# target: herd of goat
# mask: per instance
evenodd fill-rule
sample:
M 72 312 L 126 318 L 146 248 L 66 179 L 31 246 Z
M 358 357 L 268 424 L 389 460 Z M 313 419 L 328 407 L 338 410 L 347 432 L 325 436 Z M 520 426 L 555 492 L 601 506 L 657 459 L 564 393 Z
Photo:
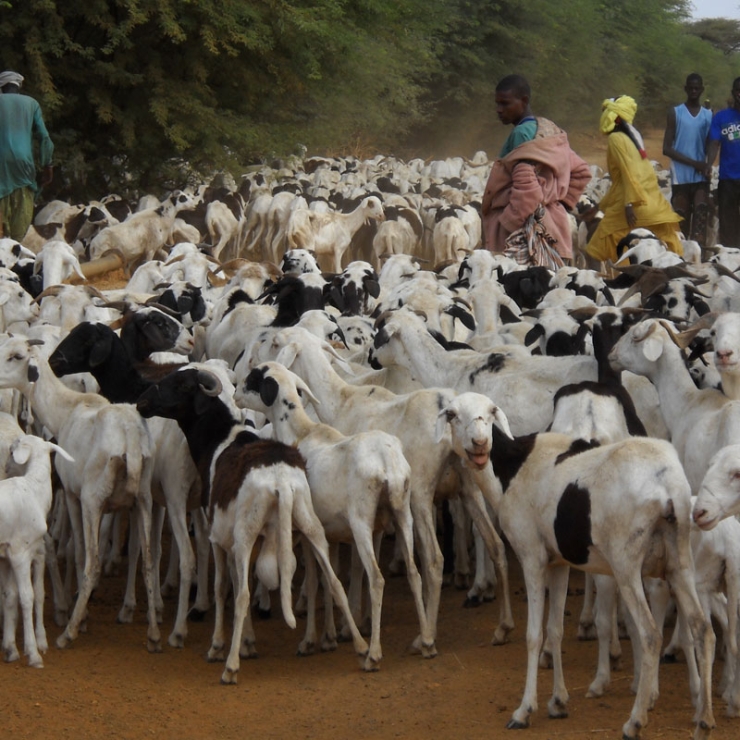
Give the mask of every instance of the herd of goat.
M 236 683 L 241 658 L 257 653 L 251 608 L 268 609 L 271 593 L 278 592 L 284 620 L 294 628 L 297 556 L 304 566 L 299 598 L 308 618 L 299 654 L 334 648 L 339 637 L 351 639 L 365 671 L 377 670 L 382 660 L 380 616 L 385 582 L 377 559 L 382 536 L 393 536 L 392 570 L 406 574 L 420 624 L 411 649 L 429 659 L 437 653 L 437 625 L 445 557 L 452 559 L 459 583 L 474 568 L 470 602 L 497 595 L 499 611 L 492 642 L 501 645 L 514 628 L 505 541 L 522 566 L 528 599 L 526 686 L 507 727 L 525 728 L 537 706 L 537 667 L 545 661 L 554 667 L 550 717 L 568 714 L 561 650 L 569 568 L 585 570 L 588 584 L 578 631 L 599 641 L 597 671 L 587 695 L 600 697 L 610 685 L 610 660 L 619 652 L 618 625 L 627 625 L 635 656 L 634 705 L 622 735 L 637 738 L 658 695 L 659 660 L 680 649 L 686 656 L 696 738 L 707 738 L 714 727 L 712 673 L 716 653 L 722 661 L 720 692 L 729 716 L 740 716 L 740 670 L 737 633 L 740 593 L 740 398 L 740 250 L 715 245 L 710 252 L 686 241 L 683 260 L 643 229 L 623 239 L 623 260 L 600 273 L 580 267 L 525 267 L 480 248 L 479 202 L 491 162 L 480 152 L 471 160 L 417 161 L 312 158 L 256 169 L 237 183 L 225 181 L 131 204 L 115 195 L 82 207 L 54 200 L 39 211 L 24 240 L 0 239 L 0 551 L 4 658 L 17 661 L 16 630 L 19 613 L 28 665 L 43 666 L 45 579 L 51 584 L 59 648 L 77 639 L 101 573 L 118 561 L 128 521 L 128 578 L 118 621 L 131 622 L 136 608 L 136 573 L 140 557 L 146 590 L 149 652 L 161 651 L 162 590 L 177 587 L 177 609 L 168 644 L 183 647 L 190 618 L 216 606 L 209 660 L 225 660 L 222 683 Z M 113 255 L 126 267 L 126 286 L 100 291 L 85 282 L 93 266 Z M 609 184 L 597 170 L 574 220 L 574 252 L 582 248 L 588 225 L 580 222 Z M 168 564 L 161 564 L 165 512 L 173 538 Z M 674 608 L 677 624 L 669 645 L 663 646 L 663 622 Z M 351 560 L 335 571 L 338 544 L 350 544 Z M 319 566 L 323 588 L 323 627 L 316 627 Z M 233 631 L 227 649 L 226 600 L 233 593 Z

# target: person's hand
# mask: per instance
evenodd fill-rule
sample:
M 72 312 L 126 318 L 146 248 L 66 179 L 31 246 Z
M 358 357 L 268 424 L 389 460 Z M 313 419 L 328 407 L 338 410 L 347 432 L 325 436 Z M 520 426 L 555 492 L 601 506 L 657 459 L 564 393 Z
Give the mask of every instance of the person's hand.
M 712 165 L 706 162 L 701 164 L 701 168 L 697 168 L 702 175 L 709 180 L 711 180 L 712 174 Z
M 50 185 L 53 179 L 53 165 L 48 165 L 42 169 L 42 175 L 40 181 L 40 187 L 44 187 Z
M 625 215 L 629 228 L 631 229 L 635 227 L 637 223 L 637 218 L 632 204 L 627 204 L 625 207 Z

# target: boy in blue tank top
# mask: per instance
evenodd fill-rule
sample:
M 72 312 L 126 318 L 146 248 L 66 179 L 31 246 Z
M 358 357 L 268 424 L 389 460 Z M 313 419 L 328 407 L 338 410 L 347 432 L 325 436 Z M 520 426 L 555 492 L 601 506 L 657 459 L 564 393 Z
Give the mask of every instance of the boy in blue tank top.
M 740 76 L 733 81 L 731 94 L 733 105 L 716 113 L 713 118 L 710 130 L 707 154 L 707 163 L 712 165 L 719 151 L 719 179 L 717 197 L 719 224 L 719 241 L 722 246 L 740 248 Z
M 710 197 L 711 166 L 706 163 L 707 140 L 712 120 L 712 111 L 701 106 L 701 99 L 704 89 L 702 77 L 695 72 L 687 76 L 684 88 L 686 101 L 668 111 L 663 143 L 663 154 L 671 159 L 670 167 L 672 187 L 671 204 L 675 212 L 682 216 L 681 229 L 685 237 L 696 240 L 702 247 L 706 246 L 708 220 L 711 202 Z

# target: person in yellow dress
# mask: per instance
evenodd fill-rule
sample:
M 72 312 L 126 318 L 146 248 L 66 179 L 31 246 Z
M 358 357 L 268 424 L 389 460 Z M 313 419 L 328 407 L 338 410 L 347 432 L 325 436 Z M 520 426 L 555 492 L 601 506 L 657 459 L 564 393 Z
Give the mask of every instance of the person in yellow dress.
M 596 260 L 617 262 L 618 257 L 616 249 L 618 242 L 634 228 L 640 227 L 649 229 L 673 252 L 683 256 L 683 250 L 679 236 L 680 215 L 674 212 L 670 204 L 660 191 L 655 171 L 646 154 L 642 137 L 632 123 L 638 106 L 633 98 L 625 95 L 603 101 L 600 123 L 600 131 L 608 136 L 607 153 L 607 167 L 612 183 L 599 205 L 605 216 L 591 238 L 586 249 L 588 255 Z

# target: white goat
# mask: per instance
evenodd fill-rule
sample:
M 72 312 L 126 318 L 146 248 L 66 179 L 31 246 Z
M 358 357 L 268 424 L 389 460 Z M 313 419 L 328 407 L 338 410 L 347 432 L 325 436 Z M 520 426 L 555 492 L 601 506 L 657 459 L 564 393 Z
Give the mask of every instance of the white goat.
M 453 388 L 458 392 L 471 391 L 488 395 L 504 412 L 515 435 L 545 430 L 552 419 L 552 399 L 560 386 L 583 380 L 597 380 L 597 366 L 592 357 L 549 357 L 523 356 L 513 348 L 489 354 L 467 351 L 447 352 L 429 333 L 423 318 L 406 309 L 387 313 L 378 323 L 378 331 L 375 338 L 375 357 L 382 364 L 396 363 L 405 366 L 427 387 L 442 387 Z
M 47 642 L 43 619 L 45 546 L 44 539 L 47 532 L 47 519 L 52 503 L 51 468 L 50 453 L 54 451 L 71 463 L 75 461 L 61 447 L 31 435 L 23 435 L 10 446 L 10 457 L 16 465 L 23 466 L 23 473 L 0 481 L 0 580 L 4 582 L 3 595 L 4 618 L 3 647 L 5 661 L 18 660 L 15 638 L 17 600 L 13 597 L 17 595 L 21 607 L 24 631 L 24 651 L 31 666 L 40 668 L 44 666 L 40 653 L 47 651 Z
M 351 213 L 306 211 L 308 222 L 308 229 L 304 228 L 299 232 L 293 225 L 293 219 L 288 223 L 287 236 L 288 244 L 291 249 L 297 248 L 312 249 L 318 257 L 325 257 L 332 271 L 338 274 L 342 269 L 342 257 L 350 245 L 352 238 L 362 225 L 371 220 L 382 221 L 384 217 L 382 204 L 376 196 L 367 196 Z M 303 213 L 297 210 L 293 215 Z
M 633 372 L 648 377 L 657 388 L 661 410 L 675 447 L 682 462 L 693 491 L 697 492 L 713 454 L 726 445 L 740 442 L 740 402 L 729 399 L 715 389 L 697 389 L 683 361 L 681 350 L 674 341 L 676 337 L 668 323 L 658 320 L 646 320 L 630 328 L 611 350 L 608 359 L 614 368 Z
M 52 285 L 60 284 L 73 275 L 77 275 L 82 281 L 86 279 L 81 269 L 76 253 L 67 243 L 61 240 L 52 240 L 45 244 L 36 256 L 34 267 L 34 275 L 43 269 L 43 288 L 45 289 Z

